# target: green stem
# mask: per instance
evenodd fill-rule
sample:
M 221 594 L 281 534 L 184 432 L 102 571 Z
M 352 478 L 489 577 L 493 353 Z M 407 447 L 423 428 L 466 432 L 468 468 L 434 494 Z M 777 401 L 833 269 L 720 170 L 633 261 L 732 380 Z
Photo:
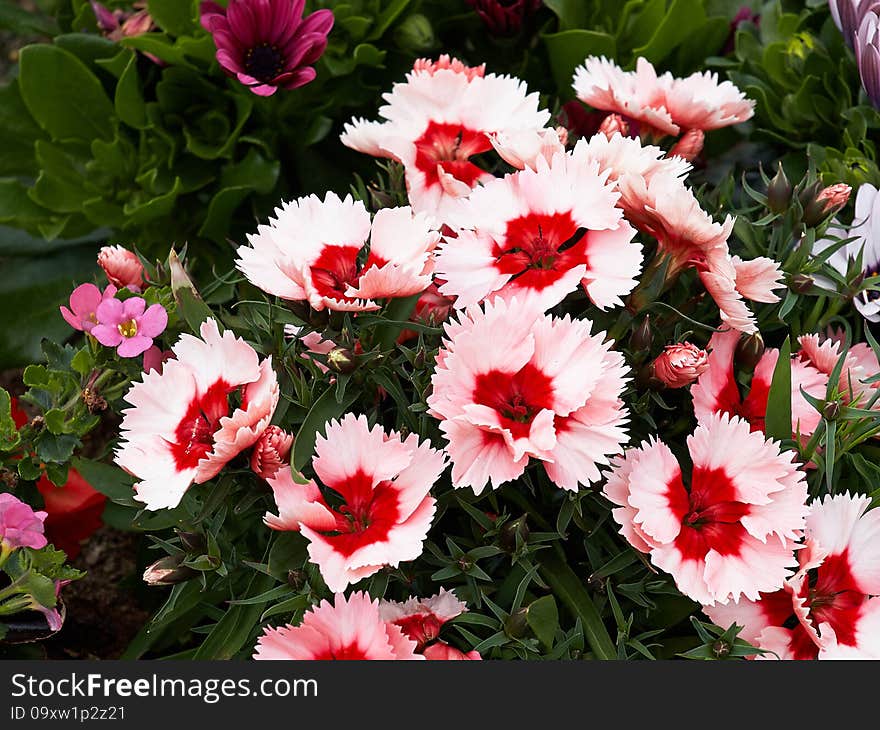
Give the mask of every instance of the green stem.
M 17 599 L 13 599 L 0 604 L 0 615 L 12 615 L 17 613 L 30 606 L 31 604 L 31 600 L 29 596 L 24 596 Z
M 557 545 L 555 550 L 542 551 L 540 555 L 542 575 L 555 593 L 581 621 L 587 642 L 597 658 L 605 660 L 617 659 L 617 650 L 605 626 L 599 613 L 582 583 L 566 562 L 563 550 Z

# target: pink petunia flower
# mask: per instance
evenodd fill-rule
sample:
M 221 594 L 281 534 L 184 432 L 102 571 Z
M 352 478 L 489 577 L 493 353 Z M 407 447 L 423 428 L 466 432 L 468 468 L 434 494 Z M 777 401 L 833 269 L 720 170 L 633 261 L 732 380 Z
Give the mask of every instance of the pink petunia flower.
M 754 369 L 749 390 L 745 397 L 741 394 L 735 372 L 734 357 L 740 334 L 732 330 L 712 335 L 708 348 L 710 352 L 707 371 L 703 373 L 691 390 L 696 418 L 701 421 L 718 414 L 725 414 L 739 416 L 748 422 L 753 431 L 764 431 L 768 397 L 773 375 L 779 356 L 779 350 L 771 348 L 766 350 Z M 821 414 L 804 398 L 801 389 L 814 398 L 824 399 L 829 377 L 798 357 L 793 357 L 791 363 L 791 388 L 792 434 L 808 437 L 814 432 L 821 419 Z
M 372 600 L 365 592 L 355 592 L 347 600 L 342 593 L 335 594 L 334 605 L 325 600 L 305 613 L 299 626 L 286 625 L 278 628 L 266 628 L 258 640 L 253 658 L 257 660 L 424 660 L 423 656 L 415 653 L 416 643 L 405 636 L 399 627 L 381 619 L 378 600 Z
M 704 612 L 719 626 L 726 627 L 735 622 L 744 627 L 739 635 L 755 646 L 776 653 L 759 656 L 766 659 L 787 659 L 880 658 L 880 643 L 877 631 L 880 623 L 880 510 L 870 510 L 871 498 L 847 493 L 826 497 L 811 504 L 805 532 L 805 547 L 799 554 L 800 569 L 781 590 L 735 605 L 705 607 Z
M 76 287 L 71 294 L 69 302 L 71 308 L 60 306 L 60 312 L 67 323 L 76 330 L 90 332 L 98 321 L 96 311 L 98 307 L 102 302 L 113 298 L 118 290 L 115 286 L 110 285 L 102 292 L 96 285 L 89 283 L 85 283 Z
M 135 486 L 135 498 L 151 510 L 176 507 L 192 483 L 202 483 L 216 476 L 231 459 L 254 444 L 269 424 L 279 399 L 278 383 L 269 357 L 261 361 L 252 347 L 229 331 L 221 335 L 216 322 L 211 318 L 202 323 L 199 338 L 184 333 L 172 348 L 175 358 L 166 362 L 161 372 L 144 373 L 141 381 L 133 383 L 125 398 L 133 407 L 124 410 L 121 428 L 122 440 L 115 453 L 115 463 L 140 480 Z M 242 397 L 238 406 L 229 397 Z
M 288 300 L 306 301 L 316 310 L 370 311 L 380 309 L 377 299 L 409 297 L 430 287 L 434 264 L 433 251 L 440 237 L 426 214 L 414 214 L 410 207 L 386 208 L 376 213 L 372 221 L 363 203 L 348 196 L 343 200 L 331 192 L 322 201 L 314 195 L 284 204 L 267 226 L 260 225 L 257 234 L 248 236 L 250 246 L 239 247 L 237 266 L 253 284 L 266 292 Z M 358 259 L 369 238 L 369 254 L 361 265 Z
M 489 136 L 499 133 L 516 136 L 520 131 L 543 129 L 550 116 L 549 112 L 538 109 L 538 93 L 528 93 L 525 84 L 516 78 L 484 73 L 482 68 L 472 69 L 454 59 L 441 57 L 441 63 L 428 64 L 418 60 L 404 82 L 394 84 L 392 91 L 384 96 L 387 103 L 378 110 L 384 122 L 370 122 L 357 118 L 345 126 L 341 139 L 346 146 L 373 156 L 390 158 L 404 165 L 410 204 L 415 210 L 429 213 L 444 224 L 454 212 L 458 199 L 467 196 L 478 183 L 491 180 L 493 176 L 470 159 L 493 148 Z
M 119 357 L 135 357 L 143 353 L 153 345 L 153 339 L 158 336 L 165 330 L 168 320 L 167 312 L 161 304 L 154 304 L 147 308 L 145 300 L 140 297 L 132 297 L 124 301 L 113 298 L 102 301 L 98 306 L 96 311 L 98 322 L 89 332 L 103 345 L 116 348 Z
M 216 58 L 225 74 L 236 78 L 256 95 L 271 96 L 278 88 L 293 89 L 311 82 L 317 76 L 313 65 L 326 50 L 327 37 L 334 24 L 334 16 L 331 10 L 325 9 L 318 10 L 303 18 L 305 0 L 230 0 L 226 9 L 214 2 L 200 3 L 201 25 L 212 34 L 217 49 Z
M 139 258 L 135 253 L 124 248 L 119 245 L 114 246 L 105 246 L 100 249 L 98 256 L 98 264 L 104 271 L 109 283 L 120 289 L 127 288 L 134 292 L 140 292 L 144 284 L 144 268 Z
M 615 206 L 618 197 L 606 174 L 599 174 L 598 163 L 586 160 L 587 147 L 581 146 L 570 155 L 558 152 L 549 164 L 539 157 L 535 170 L 526 169 L 476 188 L 461 208 L 460 221 L 467 222 L 446 238 L 437 255 L 437 274 L 446 281 L 439 287 L 442 294 L 456 297 L 456 307 L 463 308 L 496 295 L 508 300 L 514 297 L 545 310 L 561 302 L 566 295 L 582 286 L 593 303 L 602 309 L 623 304 L 621 298 L 635 288 L 642 264 L 642 246 L 632 241 L 636 231 L 622 218 L 622 212 Z
M 542 314 L 539 309 L 497 299 L 481 308 L 473 305 L 446 325 L 446 337 L 440 350 L 427 403 L 447 439 L 454 487 L 470 487 L 478 494 L 491 482 L 493 488 L 521 476 L 531 458 L 540 460 L 550 480 L 562 489 L 575 490 L 581 485 L 599 481 L 599 465 L 605 465 L 627 440 L 625 427 L 629 415 L 621 399 L 627 371 L 623 356 L 611 350 L 612 342 L 604 342 L 604 333 L 591 334 L 592 322 L 584 320 L 559 319 Z
M 624 536 L 634 548 L 649 554 L 652 564 L 672 575 L 680 592 L 704 604 L 736 602 L 742 597 L 757 599 L 760 592 L 779 590 L 798 564 L 793 552 L 805 526 L 807 487 L 805 477 L 794 462 L 794 451 L 781 452 L 777 442 L 765 440 L 763 434 L 751 432 L 748 423 L 739 418 L 716 414 L 702 422 L 686 441 L 694 467 L 688 480 L 672 452 L 663 442 L 652 439 L 616 458 L 603 493 L 616 507 L 612 513 Z
M 680 388 L 689 385 L 693 382 L 709 368 L 709 356 L 707 352 L 688 342 L 684 342 L 666 346 L 661 354 L 652 362 L 652 371 L 654 376 L 668 388 Z
M 35 511 L 28 505 L 9 493 L 0 493 L 0 556 L 5 559 L 10 551 L 23 547 L 38 549 L 47 546 L 47 540 L 44 533 L 44 523 L 48 515 L 45 511 Z
M 342 506 L 331 507 L 314 481 L 303 484 L 294 482 L 290 469 L 283 469 L 268 481 L 273 490 L 278 516 L 267 512 L 263 519 L 271 529 L 300 531 L 309 541 L 308 553 L 332 591 L 342 591 L 349 585 L 376 573 L 385 565 L 397 566 L 400 562 L 413 560 L 419 556 L 435 511 L 435 500 L 428 493 L 446 467 L 446 456 L 411 434 L 405 439 L 395 432 L 387 434 L 378 426 L 370 428 L 365 416 L 347 415 L 340 421 L 331 421 L 324 436 L 318 437 L 313 468 L 325 486 L 335 491 L 343 500 Z

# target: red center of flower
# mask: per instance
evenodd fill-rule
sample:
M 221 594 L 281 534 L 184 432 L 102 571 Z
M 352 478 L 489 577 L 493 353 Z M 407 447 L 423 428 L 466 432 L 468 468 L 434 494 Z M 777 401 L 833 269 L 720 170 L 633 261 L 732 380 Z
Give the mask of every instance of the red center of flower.
M 322 652 L 315 653 L 314 660 L 368 660 L 372 658 L 356 643 L 352 643 L 336 649 L 328 648 Z
M 333 487 L 344 499 L 344 503 L 336 509 L 336 534 L 328 535 L 336 551 L 348 557 L 360 548 L 386 539 L 391 529 L 397 524 L 400 514 L 397 491 L 392 481 L 382 481 L 373 488 L 371 477 L 360 470 L 344 482 Z
M 498 413 L 503 427 L 507 429 L 516 437 L 528 435 L 531 422 L 541 409 L 552 408 L 553 400 L 553 381 L 542 371 L 529 362 L 518 372 L 510 373 L 494 370 L 477 376 L 473 394 L 473 402 L 493 409 Z
M 203 395 L 194 397 L 175 431 L 175 441 L 170 445 L 173 456 L 179 469 L 195 468 L 202 459 L 212 450 L 214 443 L 214 435 L 219 427 L 219 420 L 223 417 L 229 415 L 229 395 L 235 388 L 222 380 L 218 380 Z
M 245 51 L 242 63 L 246 73 L 259 81 L 270 82 L 282 73 L 285 68 L 285 56 L 277 46 L 267 43 L 261 43 Z
M 676 543 L 684 559 L 703 560 L 711 549 L 724 556 L 738 554 L 746 532 L 740 520 L 749 513 L 749 506 L 737 501 L 735 486 L 723 469 L 708 469 L 694 467 L 690 492 L 686 489 L 679 475 L 669 486 L 668 496 L 672 510 L 681 521 L 682 527 Z
M 485 172 L 468 160 L 472 156 L 490 150 L 492 146 L 487 136 L 481 132 L 470 130 L 459 124 L 444 124 L 431 121 L 421 137 L 414 142 L 417 150 L 415 165 L 425 176 L 427 187 L 439 184 L 438 163 L 442 170 L 470 187 L 474 187 Z
M 585 230 L 578 227 L 569 212 L 554 214 L 542 214 L 534 213 L 509 221 L 503 238 L 494 245 L 495 266 L 502 273 L 512 275 L 518 287 L 540 290 L 553 284 L 574 266 L 586 263 L 588 238 Z
M 802 595 L 806 598 L 810 619 L 815 627 L 827 622 L 834 629 L 838 642 L 844 645 L 857 646 L 855 630 L 861 609 L 866 599 L 864 593 L 857 588 L 857 583 L 851 572 L 849 565 L 848 552 L 844 550 L 841 554 L 828 556 L 818 568 L 810 572 L 809 579 L 802 590 Z
M 314 287 L 321 296 L 343 301 L 354 301 L 351 297 L 346 296 L 345 292 L 349 285 L 356 286 L 361 272 L 373 266 L 382 267 L 388 262 L 371 252 L 363 266 L 359 266 L 358 261 L 362 246 L 349 245 L 347 246 L 325 246 L 319 256 L 311 266 L 311 276 Z
M 442 625 L 436 616 L 432 614 L 417 614 L 405 617 L 394 622 L 406 636 L 417 643 L 417 650 L 419 650 L 439 636 L 440 629 Z

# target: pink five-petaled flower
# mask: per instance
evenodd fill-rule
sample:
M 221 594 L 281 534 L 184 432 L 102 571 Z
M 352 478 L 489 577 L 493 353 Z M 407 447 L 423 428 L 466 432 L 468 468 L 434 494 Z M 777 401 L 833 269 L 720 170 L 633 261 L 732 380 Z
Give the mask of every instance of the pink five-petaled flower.
M 200 9 L 202 26 L 212 34 L 217 49 L 216 58 L 225 73 L 234 77 L 258 96 L 271 96 L 278 88 L 293 89 L 311 82 L 317 75 L 312 65 L 321 57 L 327 45 L 327 37 L 334 23 L 333 11 L 325 9 L 318 10 L 303 19 L 305 0 L 230 0 L 227 9 L 213 2 L 201 2 Z
M 286 464 L 293 442 L 293 435 L 286 432 L 279 427 L 271 424 L 263 433 L 252 449 L 250 464 L 253 471 L 259 476 L 266 479 L 274 477 L 281 468 Z
M 89 332 L 103 345 L 116 348 L 119 357 L 135 357 L 149 349 L 153 344 L 153 339 L 162 333 L 167 325 L 168 319 L 167 312 L 161 304 L 154 304 L 148 307 L 142 297 L 132 297 L 124 301 L 113 298 L 102 301 L 97 308 L 98 323 Z
M 748 393 L 743 397 L 737 380 L 734 361 L 736 348 L 740 340 L 740 333 L 732 331 L 713 334 L 708 347 L 710 353 L 708 361 L 709 366 L 691 389 L 696 417 L 701 421 L 720 413 L 739 416 L 748 422 L 753 431 L 764 431 L 769 392 L 774 372 L 779 356 L 779 349 L 767 349 L 755 367 Z M 800 358 L 794 356 L 791 363 L 791 395 L 792 433 L 807 437 L 813 433 L 821 420 L 821 415 L 803 396 L 802 390 L 812 397 L 824 400 L 828 381 L 828 376 Z
M 667 387 L 672 388 L 680 388 L 689 385 L 709 368 L 709 356 L 707 352 L 688 342 L 665 346 L 664 351 L 652 362 L 653 375 Z
M 694 467 L 687 485 L 676 457 L 665 443 L 652 439 L 616 458 L 603 494 L 617 506 L 612 513 L 623 535 L 634 548 L 649 555 L 653 565 L 671 574 L 680 592 L 704 604 L 738 601 L 741 596 L 757 600 L 759 592 L 779 590 L 797 565 L 794 542 L 801 537 L 807 513 L 807 486 L 804 473 L 796 467 L 793 451 L 781 452 L 777 442 L 767 441 L 762 434 L 751 432 L 747 421 L 717 414 L 705 420 L 686 441 Z
M 773 653 L 758 656 L 765 659 L 880 659 L 880 522 L 880 510 L 869 510 L 871 498 L 847 494 L 826 497 L 811 504 L 805 532 L 805 549 L 799 552 L 800 570 L 778 592 L 762 594 L 758 600 L 742 601 L 737 605 L 715 606 L 703 608 L 715 624 L 725 628 L 734 622 L 744 627 L 739 636 L 755 646 Z
M 288 300 L 306 301 L 316 310 L 370 311 L 380 309 L 377 299 L 409 297 L 430 287 L 434 265 L 433 251 L 440 237 L 426 214 L 414 214 L 410 207 L 386 208 L 378 211 L 372 221 L 363 203 L 348 196 L 343 200 L 333 193 L 328 193 L 323 201 L 313 195 L 282 205 L 268 226 L 260 225 L 257 234 L 247 236 L 251 246 L 239 247 L 237 266 L 254 285 L 266 292 Z M 359 264 L 359 257 L 369 238 L 370 251 L 364 262 Z
M 528 93 L 524 82 L 509 76 L 485 75 L 483 67 L 471 68 L 444 55 L 437 63 L 417 61 L 404 83 L 395 83 L 379 113 L 385 121 L 376 123 L 357 118 L 345 126 L 341 139 L 346 146 L 376 157 L 387 157 L 404 164 L 409 202 L 415 210 L 427 212 L 437 217 L 440 223 L 446 223 L 456 208 L 458 199 L 467 195 L 478 183 L 490 180 L 494 177 L 470 158 L 492 150 L 491 136 L 500 132 L 516 136 L 520 131 L 540 131 L 549 119 L 549 112 L 538 109 L 538 93 Z
M 317 439 L 312 466 L 324 485 L 342 497 L 343 505 L 330 507 L 314 480 L 303 484 L 295 482 L 289 468 L 283 468 L 270 482 L 279 514 L 266 513 L 263 520 L 272 529 L 300 531 L 309 541 L 308 552 L 331 591 L 342 591 L 349 585 L 376 573 L 384 566 L 412 560 L 419 556 L 435 511 L 435 500 L 428 493 L 446 466 L 446 456 L 411 434 L 405 439 L 395 432 L 387 434 L 378 425 L 370 429 L 366 417 L 348 414 L 340 421 L 331 421 L 324 435 Z
M 257 660 L 423 660 L 424 656 L 415 653 L 416 643 L 404 635 L 400 628 L 381 619 L 378 600 L 373 600 L 364 592 L 355 592 L 347 599 L 338 591 L 332 604 L 325 600 L 305 613 L 299 626 L 286 625 L 278 628 L 266 628 L 258 640 L 253 658 Z
M 13 550 L 22 547 L 38 549 L 47 546 L 47 539 L 44 534 L 44 523 L 48 515 L 45 511 L 35 511 L 28 505 L 9 493 L 0 493 L 0 542 L 2 553 L 7 554 Z
M 135 486 L 135 498 L 151 510 L 176 507 L 191 484 L 205 482 L 218 474 L 226 463 L 256 442 L 269 424 L 279 399 L 279 387 L 269 357 L 261 361 L 252 347 L 229 331 L 221 335 L 216 322 L 211 318 L 202 323 L 199 338 L 184 333 L 172 349 L 175 359 L 167 360 L 161 372 L 144 373 L 141 381 L 134 383 L 124 398 L 134 406 L 123 411 L 122 440 L 115 454 L 115 463 L 140 480 Z M 239 407 L 230 402 L 230 395 L 241 397 Z
M 75 288 L 71 294 L 69 302 L 71 308 L 60 306 L 60 312 L 67 323 L 76 330 L 90 332 L 98 322 L 96 311 L 99 305 L 105 300 L 113 299 L 117 291 L 116 286 L 110 285 L 102 292 L 96 285 L 89 283 L 84 283 Z
M 445 435 L 452 464 L 452 482 L 455 487 L 470 487 L 478 494 L 491 482 L 493 489 L 522 475 L 531 458 L 540 460 L 550 480 L 562 489 L 575 490 L 581 485 L 599 481 L 599 465 L 607 465 L 609 456 L 618 452 L 627 440 L 625 427 L 629 415 L 621 399 L 628 372 L 622 354 L 611 350 L 612 342 L 605 342 L 604 333 L 591 334 L 592 323 L 588 320 L 560 319 L 543 314 L 539 309 L 497 299 L 481 308 L 473 305 L 445 326 L 446 337 L 438 354 L 428 405 Z
M 526 169 L 492 181 L 474 190 L 461 207 L 460 226 L 454 225 L 456 235 L 447 237 L 437 256 L 437 274 L 446 281 L 440 288 L 441 294 L 457 297 L 456 307 L 466 307 L 497 295 L 507 300 L 516 297 L 523 303 L 534 303 L 544 311 L 561 302 L 566 295 L 582 286 L 593 303 L 602 309 L 623 304 L 621 298 L 635 288 L 642 263 L 642 246 L 632 241 L 635 232 L 615 206 L 619 195 L 607 181 L 608 173 L 599 174 L 598 162 L 586 160 L 586 148 L 581 146 L 573 154 L 557 153 L 549 164 L 539 156 L 535 170 Z
M 144 282 L 143 275 L 144 271 L 142 263 L 135 253 L 120 246 L 105 246 L 100 249 L 98 256 L 98 264 L 104 271 L 110 284 L 120 289 L 127 288 L 135 292 L 140 292 Z

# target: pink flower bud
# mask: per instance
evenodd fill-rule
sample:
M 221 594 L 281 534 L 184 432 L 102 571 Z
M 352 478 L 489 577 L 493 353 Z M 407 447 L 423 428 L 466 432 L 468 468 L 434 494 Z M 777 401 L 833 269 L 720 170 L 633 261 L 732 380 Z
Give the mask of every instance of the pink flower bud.
M 481 660 L 482 658 L 478 652 L 472 651 L 465 653 L 441 641 L 439 641 L 423 649 L 422 653 L 427 660 Z
M 669 388 L 678 388 L 686 386 L 693 382 L 709 368 L 707 352 L 687 342 L 666 346 L 663 352 L 655 360 L 652 366 L 654 377 Z
M 278 426 L 270 425 L 265 430 L 253 448 L 251 458 L 251 468 L 256 474 L 265 479 L 273 478 L 278 471 L 287 461 L 293 442 L 293 436 L 287 433 Z
M 823 210 L 826 216 L 832 215 L 842 209 L 848 201 L 852 190 L 850 186 L 844 183 L 837 183 L 821 190 L 816 199 L 819 202 L 823 204 Z
M 669 152 L 669 157 L 678 156 L 688 161 L 695 159 L 703 149 L 705 135 L 703 131 L 699 129 L 690 129 L 683 134 Z
M 602 121 L 598 131 L 603 134 L 610 140 L 615 134 L 619 134 L 625 137 L 629 135 L 629 123 L 618 114 L 610 114 Z
M 44 522 L 47 516 L 45 511 L 36 512 L 28 505 L 9 493 L 0 493 L 0 543 L 2 547 L 0 554 L 8 555 L 12 550 L 22 547 L 38 549 L 47 546 L 47 540 L 44 534 Z
M 98 264 L 104 271 L 109 282 L 118 288 L 128 287 L 130 290 L 139 292 L 144 284 L 143 273 L 143 266 L 136 254 L 122 247 L 118 246 L 105 246 L 100 249 L 98 256 Z

